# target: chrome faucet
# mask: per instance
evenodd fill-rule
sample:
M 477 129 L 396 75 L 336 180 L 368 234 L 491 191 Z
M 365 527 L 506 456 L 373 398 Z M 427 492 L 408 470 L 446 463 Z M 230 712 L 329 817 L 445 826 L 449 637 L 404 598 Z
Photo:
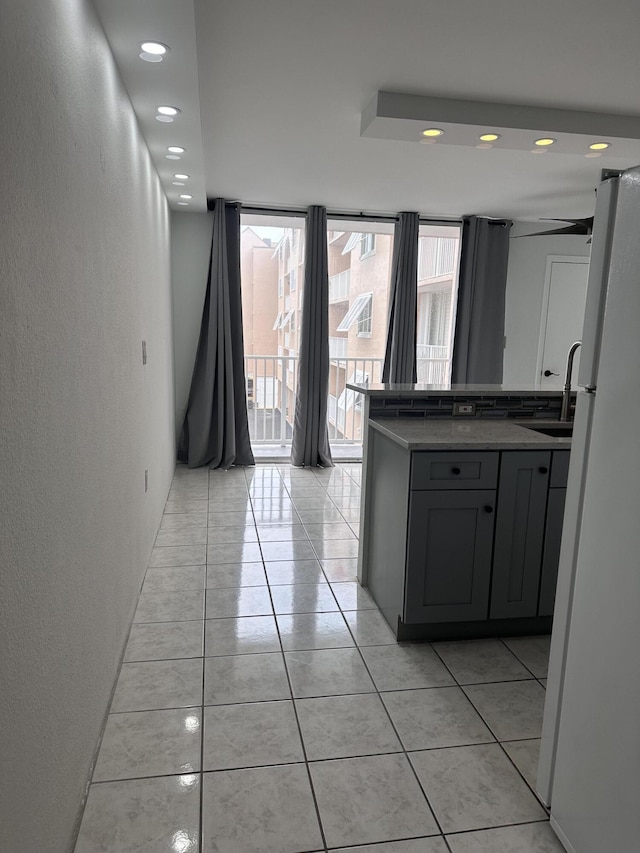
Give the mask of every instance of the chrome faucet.
M 581 345 L 581 341 L 576 341 L 571 346 L 568 353 L 566 368 L 565 382 L 563 390 L 562 404 L 561 408 L 560 421 L 569 421 L 569 414 L 571 398 L 571 384 L 573 368 L 573 364 L 575 353 Z

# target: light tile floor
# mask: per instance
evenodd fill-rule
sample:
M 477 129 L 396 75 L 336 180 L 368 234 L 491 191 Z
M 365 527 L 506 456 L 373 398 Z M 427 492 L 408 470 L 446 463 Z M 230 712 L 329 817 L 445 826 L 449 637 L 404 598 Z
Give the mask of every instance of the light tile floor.
M 75 853 L 308 853 L 331 850 L 390 853 L 558 853 L 562 850 L 533 791 L 549 644 L 547 637 L 399 645 L 369 595 L 355 583 L 361 465 L 344 463 L 329 470 L 298 470 L 287 465 L 262 464 L 255 468 L 220 471 L 177 469 L 136 612 L 89 794 Z

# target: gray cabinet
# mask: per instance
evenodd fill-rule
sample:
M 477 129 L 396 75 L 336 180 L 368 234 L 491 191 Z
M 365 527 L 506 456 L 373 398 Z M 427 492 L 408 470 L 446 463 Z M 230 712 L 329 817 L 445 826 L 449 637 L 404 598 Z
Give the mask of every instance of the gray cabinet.
M 538 613 L 541 616 L 553 616 L 563 522 L 570 451 L 555 451 L 553 456 L 550 487 L 548 495 L 541 577 Z
M 498 492 L 490 618 L 499 619 L 537 616 L 538 603 L 551 459 L 551 451 L 515 451 L 502 453 Z
M 532 450 L 458 451 L 407 451 L 377 431 L 370 436 L 370 456 L 366 560 L 370 591 L 388 621 L 402 638 L 443 639 L 548 630 L 553 609 L 569 451 Z
M 487 617 L 491 575 L 495 498 L 495 490 L 450 490 L 430 491 L 411 491 L 409 511 L 409 528 L 404 617 L 406 623 L 424 623 L 483 620 Z

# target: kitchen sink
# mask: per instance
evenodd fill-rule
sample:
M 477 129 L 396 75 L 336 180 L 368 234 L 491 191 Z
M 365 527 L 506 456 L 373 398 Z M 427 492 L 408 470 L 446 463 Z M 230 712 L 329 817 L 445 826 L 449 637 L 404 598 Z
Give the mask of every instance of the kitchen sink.
M 539 433 L 552 437 L 562 437 L 571 438 L 573 431 L 573 423 L 566 423 L 564 424 L 559 424 L 551 426 L 527 427 L 526 428 Z

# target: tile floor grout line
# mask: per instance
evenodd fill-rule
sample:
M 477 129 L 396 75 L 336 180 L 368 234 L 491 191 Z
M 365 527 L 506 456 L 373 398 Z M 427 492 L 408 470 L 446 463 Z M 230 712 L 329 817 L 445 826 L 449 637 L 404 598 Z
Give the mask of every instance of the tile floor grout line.
M 515 763 L 503 745 L 503 743 L 497 736 L 494 730 L 479 709 L 468 695 L 462 691 L 478 714 L 487 728 L 495 739 L 502 752 L 513 766 L 537 802 L 541 802 L 537 794 L 520 769 Z M 535 740 L 538 738 L 527 738 L 521 740 Z M 543 806 L 544 811 L 548 814 L 547 808 Z M 462 690 L 462 686 L 458 684 L 459 688 Z M 510 682 L 498 682 L 501 683 L 512 683 Z M 509 739 L 513 741 L 518 739 Z M 531 679 L 527 679 L 529 682 Z
M 524 821 L 518 821 L 511 823 L 505 823 L 490 827 L 479 827 L 455 831 L 444 836 L 445 840 L 448 837 L 455 835 L 467 835 L 472 833 L 483 832 L 497 829 L 501 829 L 518 826 L 529 826 L 537 824 L 549 824 L 549 819 L 543 819 Z
M 498 640 L 516 659 L 527 671 L 531 673 L 532 677 L 538 681 L 538 678 L 533 672 L 531 668 L 525 663 L 521 659 L 507 644 L 503 638 L 499 636 Z M 512 638 L 517 639 L 518 637 Z
M 375 693 L 384 709 L 390 724 L 398 740 L 407 763 L 423 795 L 429 810 L 438 828 L 440 834 L 444 839 L 444 833 L 440 822 L 426 792 L 410 759 L 402 739 L 393 721 L 386 705 L 382 698 L 381 692 L 360 649 L 358 648 L 362 660 L 375 689 Z
M 209 536 L 210 521 L 208 507 L 207 511 L 207 545 L 205 551 L 205 578 L 204 607 L 202 623 L 202 665 L 201 704 L 200 716 L 201 720 L 200 731 L 200 797 L 199 820 L 199 838 L 198 849 L 199 853 L 204 853 L 205 848 L 204 831 L 204 787 L 205 779 L 204 775 L 205 723 L 205 675 L 207 644 L 206 633 L 207 583 Z M 209 467 L 208 476 L 208 499 L 210 499 L 211 487 L 211 471 Z
M 270 587 L 268 587 L 270 599 L 280 647 L 280 653 L 283 664 L 291 698 L 291 702 L 295 718 L 303 756 L 303 759 L 309 783 L 315 811 L 324 851 L 328 851 L 328 847 L 327 842 L 311 774 L 309 764 L 306 748 L 299 719 L 298 712 L 294 699 L 294 693 L 283 644 L 272 595 Z
M 521 770 L 517 765 L 514 760 L 504 746 L 504 743 L 515 741 L 497 741 L 503 753 L 515 769 L 527 786 L 538 803 L 539 803 L 548 817 L 550 811 L 541 799 L 535 790 L 532 784 L 531 785 Z
M 505 648 L 509 650 L 511 653 L 526 670 L 538 681 L 542 678 L 546 678 L 546 675 L 540 676 L 536 675 L 532 668 L 525 663 L 513 650 L 509 648 L 504 637 L 498 637 L 499 640 Z M 521 637 L 506 637 L 510 640 L 516 640 L 521 639 Z M 549 635 L 547 634 L 535 634 L 531 636 L 535 636 L 544 637 Z M 529 637 L 529 634 L 521 636 L 525 636 Z

